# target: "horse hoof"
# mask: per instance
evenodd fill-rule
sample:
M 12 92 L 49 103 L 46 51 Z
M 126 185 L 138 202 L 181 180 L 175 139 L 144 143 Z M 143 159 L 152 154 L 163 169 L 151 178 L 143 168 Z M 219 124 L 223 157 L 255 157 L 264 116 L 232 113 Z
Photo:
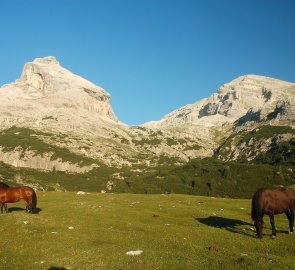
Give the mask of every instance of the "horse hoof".
M 275 239 L 276 237 L 276 235 L 271 235 L 270 237 L 271 239 Z
M 293 231 L 289 231 L 289 234 L 293 234 Z

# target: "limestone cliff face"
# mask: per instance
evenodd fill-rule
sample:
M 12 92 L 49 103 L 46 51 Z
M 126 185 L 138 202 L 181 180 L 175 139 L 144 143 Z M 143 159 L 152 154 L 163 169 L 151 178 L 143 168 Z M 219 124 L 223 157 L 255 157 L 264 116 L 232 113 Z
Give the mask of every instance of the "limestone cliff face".
M 44 124 L 50 127 L 50 123 L 45 121 L 49 119 L 57 119 L 60 125 L 63 121 L 66 128 L 71 125 L 76 126 L 83 125 L 83 119 L 90 115 L 92 120 L 98 122 L 102 119 L 118 122 L 116 117 L 109 102 L 110 96 L 105 90 L 61 67 L 59 63 L 55 57 L 38 58 L 31 62 L 25 64 L 20 79 L 11 84 L 8 84 L 0 88 L 0 111 L 1 115 L 0 120 L 2 126 L 26 123 Z M 90 121 L 85 121 L 87 126 Z
M 83 141 L 99 137 L 102 138 L 107 138 L 111 132 L 117 133 L 124 132 L 125 126 L 118 121 L 109 102 L 110 98 L 110 94 L 100 87 L 62 67 L 55 57 L 50 56 L 43 58 L 38 58 L 31 62 L 25 64 L 20 78 L 13 83 L 7 84 L 0 88 L 0 130 L 8 130 L 14 126 L 21 128 L 27 128 L 47 132 L 53 136 L 52 140 L 48 143 L 59 146 L 84 155 L 83 151 Z M 21 139 L 18 148 L 10 150 L 2 151 L 0 146 L 0 160 L 8 164 L 18 167 L 27 167 L 44 170 L 57 170 L 82 173 L 92 169 L 93 166 L 79 166 L 70 162 L 66 162 L 60 159 L 51 160 L 52 153 L 49 148 L 47 155 L 38 155 L 29 151 L 25 151 L 26 155 L 22 154 L 24 150 L 20 150 L 24 143 Z M 98 151 L 102 149 L 100 140 L 91 152 L 90 157 L 96 160 Z M 54 137 L 58 134 L 62 134 L 60 137 L 65 138 L 61 145 Z M 13 132 L 10 139 L 16 141 L 15 145 L 18 146 L 18 138 L 13 138 L 16 136 Z M 75 146 L 71 142 L 74 137 L 76 141 Z M 118 163 L 115 159 L 114 163 Z
M 165 134 L 173 134 L 174 137 L 182 138 L 188 135 L 198 141 L 199 150 L 195 150 L 191 153 L 186 152 L 190 158 L 194 155 L 199 157 L 212 156 L 223 142 L 231 136 L 240 132 L 250 132 L 257 127 L 265 125 L 282 126 L 288 126 L 295 127 L 295 84 L 268 77 L 253 75 L 246 75 L 238 78 L 220 87 L 217 92 L 209 97 L 192 104 L 187 105 L 172 112 L 160 120 L 146 123 L 142 126 L 160 131 Z M 257 147 L 253 150 L 250 146 L 246 144 L 241 146 L 237 145 L 232 142 L 230 147 L 235 150 L 226 149 L 223 160 L 230 160 L 234 150 L 240 153 L 249 151 L 254 156 L 259 154 L 262 148 Z M 276 138 L 274 133 L 274 137 L 270 135 L 263 137 L 271 141 Z M 241 154 L 235 154 L 236 159 L 242 158 Z M 266 144 L 265 148 L 269 150 L 270 145 Z M 181 129 L 181 133 L 176 131 Z M 243 151 L 237 151 L 241 148 Z
M 108 117 L 113 120 L 117 120 L 109 103 L 110 95 L 106 91 L 90 82 L 80 77 L 61 67 L 55 57 L 38 58 L 33 61 L 33 62 L 25 64 L 21 77 L 19 82 L 35 89 L 36 90 L 35 95 L 45 97 L 57 96 L 60 98 L 64 97 L 68 99 L 72 106 L 74 105 L 87 110 L 97 112 L 104 116 Z
M 87 172 L 91 170 L 98 165 L 94 164 L 86 166 L 80 166 L 77 164 L 72 163 L 67 161 L 63 161 L 61 158 L 53 160 L 51 158 L 53 154 L 49 152 L 45 154 L 41 155 L 34 152 L 36 151 L 29 150 L 24 152 L 21 147 L 17 148 L 12 151 L 3 151 L 2 147 L 0 147 L 0 161 L 5 162 L 3 163 L 9 164 L 15 167 L 23 167 L 36 169 L 48 171 L 54 171 L 52 170 L 60 171 L 64 171 L 72 173 L 83 173 Z
M 295 99 L 295 84 L 268 77 L 253 75 L 246 75 L 238 78 L 220 87 L 217 92 L 212 95 L 208 98 L 197 102 L 193 104 L 187 105 L 169 114 L 159 121 L 146 123 L 145 126 L 156 128 L 187 123 L 205 126 L 213 126 L 233 123 L 241 118 L 244 121 L 251 120 L 260 121 L 264 119 L 275 118 L 278 120 L 283 120 L 294 119 Z

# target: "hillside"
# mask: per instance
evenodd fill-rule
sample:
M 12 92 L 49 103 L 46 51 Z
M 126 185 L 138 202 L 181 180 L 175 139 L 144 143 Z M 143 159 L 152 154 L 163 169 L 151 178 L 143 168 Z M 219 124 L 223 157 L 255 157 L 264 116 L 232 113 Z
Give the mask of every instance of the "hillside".
M 52 56 L 38 59 L 25 64 L 20 79 L 12 83 L 0 87 L 0 179 L 13 184 L 29 184 L 40 190 L 74 190 L 145 193 L 168 193 L 211 194 L 218 196 L 249 197 L 254 190 L 261 185 L 288 185 L 294 183 L 295 101 L 295 84 L 268 77 L 253 75 L 242 76 L 220 87 L 216 93 L 205 99 L 178 109 L 159 120 L 132 127 L 121 122 L 114 113 L 109 101 L 111 95 L 100 87 L 62 67 L 56 58 Z M 257 174 L 261 177 L 258 181 Z M 244 173 L 240 174 L 241 168 Z

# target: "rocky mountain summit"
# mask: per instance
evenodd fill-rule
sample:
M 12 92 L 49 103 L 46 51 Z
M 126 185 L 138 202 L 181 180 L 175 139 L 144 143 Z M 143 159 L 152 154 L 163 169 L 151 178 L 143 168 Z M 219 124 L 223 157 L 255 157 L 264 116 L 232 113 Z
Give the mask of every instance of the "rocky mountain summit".
M 32 132 L 30 139 L 35 138 L 49 145 L 53 145 L 67 149 L 76 153 L 92 157 L 96 159 L 104 155 L 106 148 L 102 148 L 103 153 L 94 149 L 105 142 L 105 140 L 97 142 L 98 137 L 108 138 L 113 133 L 119 134 L 124 133 L 125 125 L 119 122 L 109 102 L 110 98 L 110 94 L 100 87 L 62 67 L 54 56 L 50 56 L 43 58 L 38 58 L 31 62 L 25 64 L 20 78 L 11 84 L 7 84 L 0 88 L 0 130 L 6 130 L 15 127 L 21 128 L 25 130 L 30 129 L 37 133 Z M 75 165 L 70 165 L 60 160 L 51 160 L 54 153 L 51 151 L 44 156 L 40 155 L 33 151 L 29 147 L 25 149 L 12 135 L 18 136 L 20 132 L 16 131 L 15 134 L 10 134 L 10 139 L 15 141 L 15 148 L 7 150 L 6 145 L 0 145 L 0 159 L 14 165 L 42 169 L 56 169 L 77 172 L 84 171 L 84 168 L 79 168 Z M 91 140 L 94 147 L 89 152 L 88 140 Z M 64 138 L 69 137 L 68 140 L 59 141 L 56 137 Z M 110 162 L 108 157 L 105 162 Z M 45 136 L 45 132 L 51 135 Z M 85 169 L 93 168 L 87 166 Z
M 253 75 L 246 75 L 238 78 L 220 87 L 217 92 L 213 94 L 208 98 L 202 100 L 192 104 L 187 105 L 172 112 L 159 121 L 149 122 L 144 125 L 151 128 L 159 128 L 187 123 L 189 124 L 207 126 L 215 126 L 227 124 L 231 124 L 239 120 L 244 122 L 249 121 L 254 121 L 258 122 L 264 120 L 268 120 L 275 117 L 278 120 L 291 120 L 295 118 L 295 84 L 268 77 Z
M 110 96 L 105 90 L 61 67 L 59 63 L 55 57 L 50 56 L 43 58 L 38 58 L 31 62 L 25 64 L 20 79 L 11 84 L 7 84 L 0 88 L 0 99 L 1 127 L 17 124 L 28 123 L 35 126 L 41 125 L 48 126 L 53 126 L 55 121 L 65 129 L 71 125 L 78 125 L 82 122 L 87 122 L 87 117 L 94 118 L 99 122 L 99 118 L 117 122 L 117 118 L 114 113 L 109 103 Z M 45 122 L 51 121 L 50 124 Z M 79 111 L 78 115 L 75 113 Z
M 221 86 L 218 91 L 209 97 L 192 104 L 187 105 L 176 110 L 170 113 L 160 120 L 147 123 L 143 126 L 156 130 L 173 133 L 178 130 L 182 130 L 182 134 L 188 133 L 196 139 L 197 138 L 203 152 L 198 151 L 197 156 L 211 156 L 215 153 L 222 160 L 235 160 L 244 159 L 251 160 L 270 151 L 277 151 L 278 145 L 284 143 L 289 143 L 293 144 L 295 140 L 295 132 L 293 132 L 295 127 L 295 84 L 268 77 L 255 75 L 245 75 Z M 256 141 L 255 136 L 252 134 L 253 130 L 258 130 L 267 125 L 273 126 L 273 135 L 270 131 Z M 290 131 L 281 133 L 277 127 L 284 126 L 291 127 Z M 248 142 L 240 138 L 253 136 L 254 138 Z M 197 153 L 196 149 L 193 153 Z
M 128 177 L 134 173 L 146 173 L 162 166 L 179 166 L 193 159 L 216 156 L 222 161 L 263 159 L 260 155 L 267 155 L 270 160 L 274 158 L 270 151 L 282 153 L 288 158 L 293 155 L 291 149 L 295 139 L 295 84 L 267 77 L 252 75 L 242 76 L 220 87 L 216 93 L 207 98 L 192 104 L 187 105 L 172 112 L 159 121 L 153 121 L 137 127 L 130 127 L 117 119 L 109 102 L 110 94 L 100 87 L 62 67 L 54 56 L 38 58 L 24 66 L 20 79 L 0 87 L 0 163 L 19 168 L 24 168 L 52 173 L 57 172 L 90 175 L 87 179 L 91 179 L 93 172 L 104 170 L 108 189 L 117 181 L 127 181 L 126 186 L 130 185 L 122 171 L 128 171 Z

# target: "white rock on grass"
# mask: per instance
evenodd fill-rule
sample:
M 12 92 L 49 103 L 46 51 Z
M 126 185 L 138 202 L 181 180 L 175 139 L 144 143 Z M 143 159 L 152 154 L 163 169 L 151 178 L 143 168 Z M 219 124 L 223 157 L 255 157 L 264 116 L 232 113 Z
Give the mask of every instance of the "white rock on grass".
M 141 250 L 136 250 L 134 251 L 130 251 L 126 252 L 126 255 L 133 256 L 137 256 L 142 254 L 144 252 Z

